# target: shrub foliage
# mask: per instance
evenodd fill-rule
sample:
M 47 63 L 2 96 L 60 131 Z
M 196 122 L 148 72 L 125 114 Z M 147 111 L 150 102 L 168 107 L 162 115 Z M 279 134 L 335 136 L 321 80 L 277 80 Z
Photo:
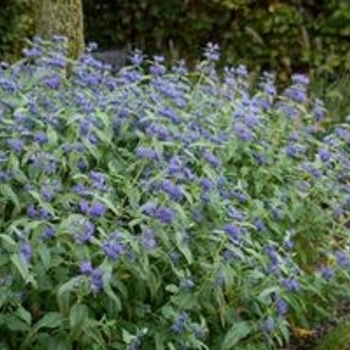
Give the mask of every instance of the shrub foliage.
M 65 39 L 57 36 L 51 44 L 37 38 L 25 51 L 27 61 L 4 67 L 0 73 L 0 233 L 0 345 L 5 349 L 233 349 L 270 349 L 287 342 L 294 327 L 307 329 L 326 318 L 349 289 L 349 242 L 346 212 L 350 203 L 348 180 L 350 164 L 348 153 L 350 126 L 346 123 L 325 136 L 322 124 L 325 113 L 321 100 L 309 98 L 307 93 L 308 77 L 294 74 L 291 85 L 281 94 L 276 93 L 273 74 L 263 74 L 259 86 L 249 86 L 245 66 L 225 67 L 223 78 L 214 69 L 220 54 L 216 45 L 208 45 L 202 62 L 193 70 L 188 70 L 182 60 L 167 69 L 161 56 L 146 59 L 138 50 L 130 57 L 130 65 L 113 77 L 107 67 L 87 53 L 77 62 L 71 62 L 70 76 L 66 74 Z

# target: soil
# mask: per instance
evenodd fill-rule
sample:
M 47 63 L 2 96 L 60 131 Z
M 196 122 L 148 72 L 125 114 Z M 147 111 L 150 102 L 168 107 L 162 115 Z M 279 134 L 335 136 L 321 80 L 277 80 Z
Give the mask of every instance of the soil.
M 337 319 L 330 320 L 312 330 L 312 335 L 305 337 L 300 337 L 292 336 L 290 342 L 287 346 L 277 349 L 280 350 L 317 350 L 318 346 L 322 343 L 322 341 L 327 334 L 343 321 L 345 317 L 349 318 L 350 312 L 350 302 L 346 302 L 340 306 Z M 339 349 L 333 348 L 332 350 L 341 350 Z

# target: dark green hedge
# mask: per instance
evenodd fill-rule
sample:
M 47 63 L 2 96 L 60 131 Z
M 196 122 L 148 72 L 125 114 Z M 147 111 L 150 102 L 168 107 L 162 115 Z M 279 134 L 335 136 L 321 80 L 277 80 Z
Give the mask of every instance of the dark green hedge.
M 143 49 L 149 53 L 165 53 L 173 57 L 183 57 L 192 60 L 198 56 L 206 43 L 210 41 L 219 43 L 224 53 L 223 60 L 227 63 L 235 63 L 244 62 L 251 69 L 277 69 L 280 73 L 280 78 L 284 79 L 293 71 L 306 71 L 331 77 L 350 69 L 350 9 L 348 0 L 174 0 L 135 0 L 131 1 L 113 0 L 83 0 L 85 19 L 85 30 L 86 40 L 98 42 L 102 48 L 133 46 Z M 0 43 L 2 50 L 11 54 L 18 52 L 19 38 L 25 31 L 31 36 L 32 25 L 27 15 L 29 0 L 1 0 L 6 4 L 0 13 Z
M 24 38 L 27 36 L 32 36 L 33 32 L 33 19 L 31 15 L 31 0 L 1 0 L 0 5 L 0 60 L 13 61 L 18 58 L 24 45 Z
M 84 0 L 87 39 L 99 42 L 103 47 L 122 46 L 129 44 L 143 48 L 151 52 L 168 52 L 174 56 L 197 57 L 204 44 L 209 41 L 218 42 L 223 49 L 225 62 L 232 63 L 243 61 L 252 69 L 279 69 L 282 78 L 293 70 L 315 72 L 330 75 L 350 69 L 350 11 L 348 0 L 332 0 L 328 1 L 296 0 L 273 1 L 255 0 L 183 0 L 136 0 L 129 2 L 114 0 Z

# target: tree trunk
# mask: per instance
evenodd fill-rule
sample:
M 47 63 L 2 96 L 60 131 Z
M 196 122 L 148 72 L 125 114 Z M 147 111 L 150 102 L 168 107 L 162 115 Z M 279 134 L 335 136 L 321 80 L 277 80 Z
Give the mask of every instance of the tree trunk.
M 35 31 L 37 35 L 46 40 L 51 40 L 54 35 L 59 35 L 67 37 L 69 42 L 68 51 L 68 56 L 73 59 L 77 59 L 84 51 L 83 17 L 82 0 L 34 0 L 34 13 Z

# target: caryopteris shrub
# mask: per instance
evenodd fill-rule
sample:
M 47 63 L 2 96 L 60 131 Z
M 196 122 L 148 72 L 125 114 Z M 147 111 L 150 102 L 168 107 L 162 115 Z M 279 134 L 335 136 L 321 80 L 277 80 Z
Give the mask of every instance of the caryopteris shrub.
M 159 55 L 146 62 L 147 71 L 142 69 L 144 56 L 138 51 L 130 58 L 130 65 L 113 76 L 108 67 L 87 54 L 77 62 L 68 62 L 65 56 L 65 40 L 57 36 L 51 44 L 36 39 L 26 51 L 27 63 L 4 67 L 0 73 L 0 286 L 0 336 L 2 349 L 212 349 L 272 349 L 286 342 L 293 327 L 309 327 L 325 318 L 349 287 L 349 236 L 344 222 L 350 203 L 350 189 L 348 185 L 350 125 L 344 123 L 323 137 L 322 123 L 325 113 L 321 100 L 310 100 L 307 94 L 308 77 L 295 74 L 291 86 L 280 95 L 276 94 L 273 78 L 270 74 L 263 75 L 259 86 L 253 89 L 248 85 L 246 67 L 227 67 L 220 76 L 214 67 L 220 53 L 215 45 L 208 45 L 203 63 L 190 72 L 182 61 L 175 63 L 168 71 Z

